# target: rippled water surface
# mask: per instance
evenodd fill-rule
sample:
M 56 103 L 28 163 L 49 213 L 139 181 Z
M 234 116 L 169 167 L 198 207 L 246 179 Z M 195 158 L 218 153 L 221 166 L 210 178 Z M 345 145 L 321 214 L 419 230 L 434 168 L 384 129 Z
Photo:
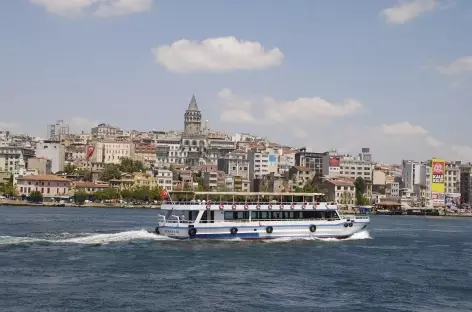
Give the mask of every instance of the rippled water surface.
M 349 240 L 287 240 L 260 242 L 236 241 L 180 241 L 164 238 L 147 232 L 155 227 L 156 211 L 141 209 L 27 208 L 0 207 L 0 311 L 359 311 L 472 311 L 472 219 L 382 216 L 374 217 L 368 232 L 364 232 Z

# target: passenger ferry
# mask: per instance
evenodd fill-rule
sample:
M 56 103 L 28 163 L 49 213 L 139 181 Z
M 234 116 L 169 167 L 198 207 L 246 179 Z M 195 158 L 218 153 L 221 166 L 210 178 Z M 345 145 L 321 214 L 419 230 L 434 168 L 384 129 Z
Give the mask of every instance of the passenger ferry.
M 318 193 L 274 193 L 254 192 L 250 193 L 234 192 L 170 192 L 176 201 L 170 198 L 162 204 L 161 208 L 163 213 L 158 215 L 158 225 L 155 229 L 155 233 L 173 238 L 182 239 L 246 239 L 250 240 L 284 238 L 328 238 L 345 239 L 366 228 L 370 221 L 369 216 L 344 216 L 339 213 L 335 202 L 319 202 L 324 194 Z

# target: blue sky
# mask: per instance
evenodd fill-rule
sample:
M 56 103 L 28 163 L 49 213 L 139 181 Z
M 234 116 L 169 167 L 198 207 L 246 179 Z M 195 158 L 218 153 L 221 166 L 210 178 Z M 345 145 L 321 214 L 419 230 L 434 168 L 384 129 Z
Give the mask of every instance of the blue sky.
M 356 153 L 363 147 L 371 147 L 376 160 L 399 163 L 402 158 L 425 159 L 433 157 L 472 160 L 472 147 L 468 122 L 472 109 L 471 73 L 472 69 L 472 45 L 469 34 L 472 27 L 472 2 L 441 0 L 328 1 L 302 0 L 287 1 L 211 0 L 12 0 L 0 2 L 0 101 L 2 108 L 0 127 L 45 137 L 47 124 L 63 118 L 74 130 L 87 129 L 100 121 L 130 129 L 182 129 L 184 112 L 193 92 L 211 129 L 232 132 L 251 132 L 288 145 L 305 146 L 314 151 L 336 148 L 343 152 Z

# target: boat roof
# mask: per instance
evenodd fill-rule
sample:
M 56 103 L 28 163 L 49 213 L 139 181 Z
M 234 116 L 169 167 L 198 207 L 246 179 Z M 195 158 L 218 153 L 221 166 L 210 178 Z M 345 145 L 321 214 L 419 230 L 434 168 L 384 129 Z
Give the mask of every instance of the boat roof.
M 184 194 L 185 193 L 189 193 L 197 195 L 223 195 L 246 196 L 262 196 L 260 195 L 269 196 L 322 196 L 326 194 L 322 193 L 312 193 L 278 192 L 226 192 L 206 191 L 208 192 L 201 191 L 203 192 L 197 191 L 171 191 L 168 193 L 180 193 Z

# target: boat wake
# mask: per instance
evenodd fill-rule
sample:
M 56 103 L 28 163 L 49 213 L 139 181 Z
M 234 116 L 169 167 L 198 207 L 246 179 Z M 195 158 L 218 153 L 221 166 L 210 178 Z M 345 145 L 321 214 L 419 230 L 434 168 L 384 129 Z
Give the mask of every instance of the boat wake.
M 0 236 L 0 245 L 11 245 L 24 244 L 41 243 L 64 244 L 89 244 L 93 245 L 100 244 L 104 244 L 121 242 L 142 241 L 148 240 L 150 241 L 173 240 L 174 239 L 149 233 L 147 230 L 142 229 L 142 230 L 127 231 L 109 234 L 86 233 L 74 234 L 65 233 L 57 234 L 47 234 L 42 237 L 30 237 L 26 236 L 22 237 L 10 236 Z
M 179 240 L 151 233 L 144 229 L 140 230 L 126 231 L 123 232 L 102 234 L 92 233 L 84 233 L 72 234 L 68 233 L 54 234 L 44 234 L 38 237 L 24 236 L 20 237 L 16 236 L 0 236 L 0 245 L 48 244 L 71 244 L 94 245 L 103 245 L 113 243 L 140 241 L 182 241 Z M 359 240 L 370 239 L 372 238 L 368 231 L 362 231 L 346 239 L 340 240 L 333 238 L 319 239 L 321 238 L 278 238 L 262 241 L 270 243 L 306 240 L 329 241 L 333 241 L 340 242 L 350 240 Z M 245 240 L 237 239 L 221 239 L 225 241 L 242 242 Z

